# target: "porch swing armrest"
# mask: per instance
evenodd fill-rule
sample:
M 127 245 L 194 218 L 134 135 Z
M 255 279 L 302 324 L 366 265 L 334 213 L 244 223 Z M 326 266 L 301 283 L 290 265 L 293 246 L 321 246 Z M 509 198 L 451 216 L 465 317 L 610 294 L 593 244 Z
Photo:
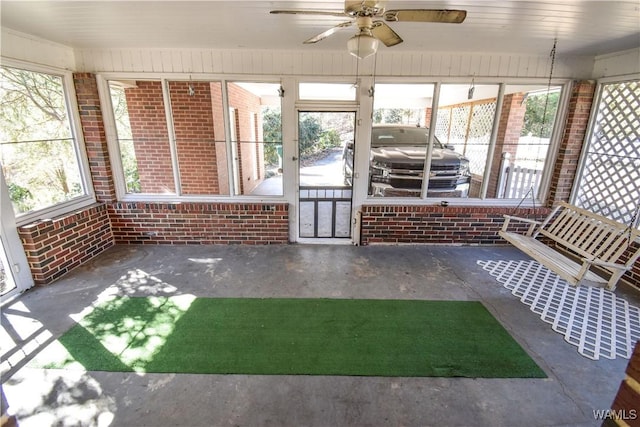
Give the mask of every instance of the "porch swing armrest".
M 527 236 L 532 236 L 534 229 L 538 226 L 542 224 L 542 222 L 535 220 L 509 215 L 502 215 L 505 219 L 502 227 L 502 231 L 507 232 L 508 226 L 511 220 L 519 222 L 529 223 L 530 225 L 526 233 Z
M 541 222 L 536 220 L 532 220 L 532 219 L 508 215 L 503 215 L 503 216 L 507 221 L 504 222 L 508 224 L 508 220 L 514 220 L 522 222 L 531 223 L 535 225 L 537 225 L 541 224 Z
M 602 261 L 598 259 L 592 259 L 582 258 L 583 263 L 603 267 L 627 271 L 631 269 L 631 266 L 629 265 L 622 264 Z

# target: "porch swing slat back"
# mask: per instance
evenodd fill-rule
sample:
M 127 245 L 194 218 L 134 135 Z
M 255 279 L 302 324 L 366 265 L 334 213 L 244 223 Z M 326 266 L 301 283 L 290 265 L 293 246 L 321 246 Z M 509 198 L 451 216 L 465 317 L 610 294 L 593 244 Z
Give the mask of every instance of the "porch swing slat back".
M 584 283 L 599 286 L 606 285 L 607 289 L 614 290 L 621 276 L 633 267 L 634 262 L 640 257 L 640 230 L 563 202 L 555 208 L 543 222 L 539 222 L 507 215 L 501 231 L 500 236 L 548 268 L 573 285 Z M 527 222 L 531 224 L 525 235 L 509 231 L 509 225 L 511 220 Z M 595 266 L 598 270 L 598 274 L 590 269 Z M 635 250 L 631 247 L 635 241 Z M 539 241 L 540 237 L 547 238 Z

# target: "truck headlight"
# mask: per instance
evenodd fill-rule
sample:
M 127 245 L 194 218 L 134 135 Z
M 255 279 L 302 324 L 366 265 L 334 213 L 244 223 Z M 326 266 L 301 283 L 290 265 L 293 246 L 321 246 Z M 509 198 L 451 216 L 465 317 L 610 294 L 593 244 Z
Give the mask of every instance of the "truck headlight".
M 388 166 L 385 163 L 378 161 L 375 160 L 371 162 L 371 167 L 375 169 L 384 170 L 388 170 Z
M 463 176 L 470 176 L 469 161 L 467 160 L 461 160 L 460 165 L 459 174 Z
M 388 166 L 384 163 L 375 160 L 371 162 L 370 169 L 371 181 L 374 182 L 388 183 L 389 179 L 389 170 Z

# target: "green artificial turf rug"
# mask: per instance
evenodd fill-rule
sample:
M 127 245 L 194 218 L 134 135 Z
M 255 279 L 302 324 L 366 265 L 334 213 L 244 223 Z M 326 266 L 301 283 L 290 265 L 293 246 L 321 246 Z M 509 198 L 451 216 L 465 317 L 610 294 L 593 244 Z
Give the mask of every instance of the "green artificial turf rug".
M 119 297 L 100 304 L 35 360 L 35 365 L 47 368 L 78 368 L 93 371 L 130 371 L 156 373 L 259 374 L 469 377 L 500 378 L 545 378 L 545 374 L 479 301 L 454 301 L 339 299 L 294 299 L 196 298 L 189 296 L 172 297 Z

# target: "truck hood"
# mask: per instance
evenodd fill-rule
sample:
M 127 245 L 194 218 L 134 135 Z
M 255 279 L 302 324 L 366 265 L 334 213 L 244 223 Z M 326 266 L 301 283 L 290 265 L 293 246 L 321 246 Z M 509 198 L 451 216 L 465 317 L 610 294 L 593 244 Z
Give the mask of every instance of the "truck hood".
M 426 147 L 416 146 L 385 146 L 381 147 L 372 147 L 371 152 L 371 159 L 377 161 L 395 163 L 423 163 L 425 158 Z M 459 161 L 465 157 L 451 150 L 434 148 L 432 155 L 432 161 L 437 161 L 452 162 Z

